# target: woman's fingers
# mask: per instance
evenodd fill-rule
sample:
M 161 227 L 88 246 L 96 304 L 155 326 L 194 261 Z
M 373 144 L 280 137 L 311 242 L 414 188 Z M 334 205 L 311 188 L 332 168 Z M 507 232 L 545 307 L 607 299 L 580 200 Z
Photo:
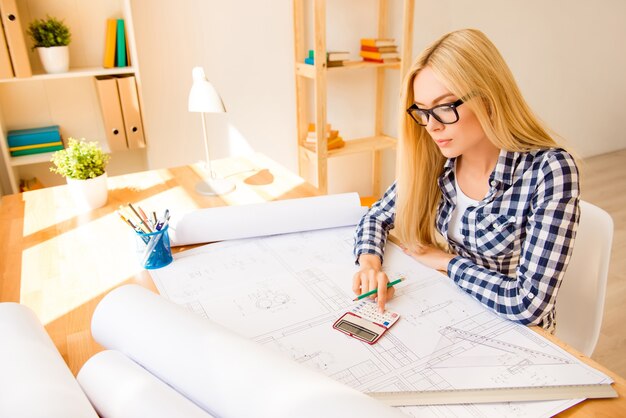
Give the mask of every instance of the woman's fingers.
M 387 301 L 388 293 L 387 285 L 388 279 L 385 273 L 379 272 L 376 277 L 377 281 L 377 286 L 378 290 L 377 294 L 378 298 L 378 305 L 380 313 L 384 312 L 384 308 Z
M 355 295 L 360 295 L 368 292 L 372 290 L 378 290 L 373 295 L 369 296 L 371 300 L 377 299 L 378 306 L 381 313 L 384 312 L 384 308 L 387 301 L 393 297 L 395 290 L 393 287 L 387 289 L 387 285 L 389 281 L 386 273 L 372 269 L 359 270 L 353 277 L 352 289 Z
M 353 280 L 352 289 L 355 295 L 360 295 L 361 293 L 361 276 L 363 272 L 362 271 L 358 271 L 353 275 Z
M 352 291 L 357 295 L 360 295 L 367 292 L 372 289 L 376 289 L 376 280 L 375 278 L 377 271 L 370 269 L 366 270 L 359 270 L 353 277 Z

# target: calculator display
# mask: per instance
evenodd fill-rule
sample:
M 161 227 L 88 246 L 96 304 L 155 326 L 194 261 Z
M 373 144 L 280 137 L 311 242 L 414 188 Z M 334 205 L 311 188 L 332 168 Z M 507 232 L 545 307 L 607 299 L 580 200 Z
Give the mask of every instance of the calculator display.
M 382 313 L 379 312 L 377 303 L 368 301 L 360 301 L 335 321 L 333 328 L 356 339 L 369 344 L 374 344 L 384 335 L 386 331 L 394 325 L 399 319 L 399 314 L 388 310 Z
M 340 329 L 357 337 L 369 342 L 373 341 L 378 335 L 360 326 L 350 322 L 344 319 L 340 320 L 335 326 Z

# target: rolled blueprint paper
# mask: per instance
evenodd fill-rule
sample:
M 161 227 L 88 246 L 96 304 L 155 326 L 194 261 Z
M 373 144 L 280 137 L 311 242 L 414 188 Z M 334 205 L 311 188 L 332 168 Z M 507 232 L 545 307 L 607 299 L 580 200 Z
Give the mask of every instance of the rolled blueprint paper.
M 346 194 L 329 195 L 236 206 L 229 206 L 201 209 L 178 215 L 173 214 L 170 224 L 170 238 L 172 246 L 177 246 L 233 239 L 246 238 L 355 225 L 368 209 L 360 206 L 360 200 L 357 193 L 344 193 Z
M 120 352 L 112 350 L 108 350 L 99 353 L 90 358 L 83 366 L 78 374 L 77 379 L 87 396 L 102 418 L 135 418 L 139 417 L 162 418 L 180 417 L 191 418 L 212 418 L 209 414 Z
M 65 418 L 69 417 L 76 418 L 84 417 L 97 418 L 97 414 L 93 408 L 34 312 L 28 307 L 15 303 L 0 303 L 0 417 L 23 418 Z
M 119 350 L 211 414 L 222 417 L 324 418 L 357 416 L 363 418 L 402 417 L 399 412 L 355 390 L 234 333 L 219 325 L 197 315 L 137 285 L 125 285 L 110 292 L 98 305 L 92 318 L 92 333 L 96 341 L 110 349 Z

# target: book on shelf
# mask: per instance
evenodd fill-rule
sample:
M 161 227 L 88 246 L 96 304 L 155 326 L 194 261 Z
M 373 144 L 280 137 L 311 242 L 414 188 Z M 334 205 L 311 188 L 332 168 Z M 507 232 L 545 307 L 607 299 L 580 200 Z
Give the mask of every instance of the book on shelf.
M 395 46 L 395 39 L 393 38 L 363 38 L 360 40 L 361 46 L 379 47 L 390 46 Z
M 381 59 L 388 59 L 399 58 L 399 54 L 396 52 L 383 52 L 385 53 L 378 52 L 364 51 L 360 51 L 359 55 L 364 58 L 380 60 Z
M 14 147 L 10 147 L 9 150 L 12 153 L 16 151 L 20 151 L 27 150 L 42 148 L 52 147 L 54 146 L 63 145 L 62 141 L 58 141 L 45 143 L 36 144 L 21 146 Z
M 28 179 L 21 179 L 20 182 L 20 192 L 24 192 L 34 190 L 40 189 L 44 188 L 44 185 L 42 184 L 40 180 L 35 177 Z
M 61 145 L 57 145 L 48 147 L 29 149 L 18 151 L 16 151 L 10 152 L 11 156 L 20 156 L 51 152 L 60 150 L 64 148 L 64 147 L 61 142 Z
M 337 137 L 331 140 L 328 140 L 327 145 L 327 149 L 330 150 L 337 149 L 342 147 L 345 146 L 345 142 L 343 140 L 341 136 L 337 136 Z M 314 142 L 306 142 L 302 144 L 306 148 L 312 151 L 316 151 L 316 143 Z
M 328 150 L 344 147 L 345 143 L 342 138 L 339 134 L 338 130 L 331 130 L 331 124 L 326 124 L 327 146 Z M 315 151 L 316 147 L 317 139 L 317 135 L 315 131 L 315 123 L 309 123 L 307 135 L 305 143 L 303 145 L 310 150 Z
M 344 61 L 327 61 L 327 66 L 328 68 L 344 66 Z M 305 64 L 312 65 L 314 65 L 314 59 L 312 58 L 305 58 Z
M 328 51 L 326 54 L 327 67 L 334 67 L 343 66 L 343 62 L 350 58 L 350 53 L 345 51 Z M 315 60 L 314 59 L 314 50 L 309 50 L 307 59 L 305 57 L 305 63 L 309 65 L 314 65 Z
M 363 45 L 361 47 L 361 51 L 380 52 L 397 52 L 397 47 L 396 45 L 390 46 L 382 46 L 380 47 Z
M 7 136 L 7 140 L 9 148 L 56 142 L 60 141 L 61 137 L 58 124 L 44 127 L 8 131 Z
M 310 123 L 308 124 L 307 133 L 307 137 L 316 135 L 316 127 L 315 123 Z M 332 128 L 330 123 L 327 123 L 326 126 L 326 131 L 327 133 L 331 132 L 331 130 Z
M 116 49 L 117 19 L 110 18 L 112 19 L 107 19 L 106 31 L 105 44 L 105 48 L 103 62 L 103 68 L 111 68 L 115 67 Z
M 363 58 L 363 61 L 367 62 L 378 63 L 395 63 L 400 62 L 400 59 L 398 58 L 377 59 L 367 58 Z
M 317 142 L 317 136 L 315 132 L 308 132 L 306 139 L 306 142 L 310 142 L 313 143 Z M 329 130 L 327 135 L 327 139 L 330 140 L 334 139 L 338 137 L 338 130 Z
M 125 30 L 125 24 L 123 19 L 117 19 L 116 32 L 116 41 L 115 64 L 116 67 L 125 67 L 129 65 L 127 53 L 127 46 Z
M 342 61 L 349 60 L 350 58 L 350 53 L 346 51 L 328 51 L 327 54 L 327 61 Z

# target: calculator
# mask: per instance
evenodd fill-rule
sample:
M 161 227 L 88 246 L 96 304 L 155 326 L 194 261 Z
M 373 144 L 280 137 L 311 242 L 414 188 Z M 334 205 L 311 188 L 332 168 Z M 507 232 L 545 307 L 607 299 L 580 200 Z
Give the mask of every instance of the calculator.
M 378 307 L 377 303 L 367 300 L 362 300 L 353 306 L 350 310 L 345 313 L 333 324 L 333 328 L 352 337 L 370 344 L 376 343 L 385 332 L 395 324 L 400 317 L 398 313 L 387 310 L 382 314 L 378 312 Z

